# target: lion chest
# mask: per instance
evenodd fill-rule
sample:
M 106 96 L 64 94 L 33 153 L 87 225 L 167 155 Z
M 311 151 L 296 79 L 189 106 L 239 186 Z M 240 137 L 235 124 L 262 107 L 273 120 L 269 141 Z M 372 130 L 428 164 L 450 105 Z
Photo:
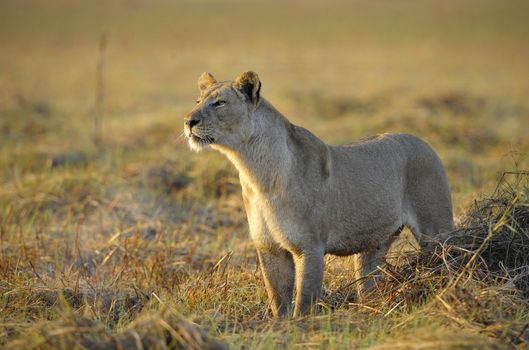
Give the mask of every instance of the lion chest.
M 243 191 L 243 197 L 250 230 L 250 236 L 257 246 L 264 247 L 274 247 L 278 246 L 290 251 L 298 251 L 303 240 L 303 224 L 296 219 L 298 216 L 294 208 L 289 207 L 286 203 L 280 201 L 276 198 L 272 198 L 253 192 Z

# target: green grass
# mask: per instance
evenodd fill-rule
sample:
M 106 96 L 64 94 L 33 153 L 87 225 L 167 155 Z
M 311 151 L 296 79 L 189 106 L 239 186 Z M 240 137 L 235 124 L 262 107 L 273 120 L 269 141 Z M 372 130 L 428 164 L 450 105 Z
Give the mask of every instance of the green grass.
M 180 135 L 184 114 L 192 108 L 197 93 L 196 78 L 205 70 L 222 79 L 232 79 L 243 70 L 256 70 L 263 83 L 262 94 L 293 122 L 306 127 L 330 144 L 347 143 L 378 132 L 413 132 L 433 145 L 440 155 L 448 172 L 457 218 L 463 215 L 474 200 L 492 192 L 502 171 L 528 169 L 529 71 L 529 5 L 523 1 L 463 1 L 444 3 L 433 1 L 314 1 L 307 3 L 215 1 L 77 2 L 2 1 L 0 11 L 0 346 L 23 340 L 46 346 L 61 347 L 60 343 L 37 343 L 45 339 L 40 327 L 64 329 L 85 324 L 109 336 L 143 329 L 136 325 L 167 309 L 199 324 L 205 331 L 235 348 L 403 348 L 506 348 L 528 344 L 512 342 L 528 322 L 527 314 L 513 312 L 508 301 L 443 308 L 434 299 L 410 309 L 382 305 L 374 310 L 345 302 L 352 276 L 350 258 L 328 258 L 325 279 L 325 297 L 319 314 L 297 320 L 275 320 L 266 314 L 266 295 L 249 237 L 236 172 L 226 159 L 214 152 L 191 153 Z M 97 149 L 90 141 L 98 41 L 103 31 L 109 34 L 105 71 L 103 146 Z M 484 326 L 476 315 L 494 313 L 494 323 Z

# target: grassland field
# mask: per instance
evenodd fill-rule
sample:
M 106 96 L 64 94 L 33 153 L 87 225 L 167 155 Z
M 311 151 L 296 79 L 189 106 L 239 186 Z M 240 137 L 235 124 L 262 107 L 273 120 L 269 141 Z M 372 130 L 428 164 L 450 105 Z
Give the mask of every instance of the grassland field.
M 527 303 L 506 313 L 504 304 L 461 306 L 465 311 L 431 312 L 434 298 L 412 308 L 360 305 L 351 298 L 352 258 L 327 257 L 323 299 L 319 312 L 299 320 L 272 318 L 266 311 L 266 295 L 248 230 L 236 171 L 226 158 L 212 151 L 192 154 L 181 134 L 184 114 L 193 107 L 197 92 L 196 79 L 205 70 L 226 81 L 248 69 L 258 72 L 262 82 L 262 94 L 294 123 L 305 127 L 330 144 L 348 143 L 381 132 L 410 132 L 428 141 L 441 156 L 450 181 L 457 222 L 475 201 L 492 193 L 502 172 L 529 170 L 529 2 L 520 0 L 402 1 L 175 1 L 0 1 L 0 348 L 103 348 L 97 337 L 115 338 L 148 320 L 163 328 L 156 320 L 168 314 L 196 323 L 205 333 L 234 349 L 312 348 L 317 349 L 376 348 L 484 349 L 523 348 L 529 343 L 508 341 L 505 336 L 510 329 L 523 335 L 529 322 Z M 499 333 L 475 326 L 482 307 L 493 313 Z M 96 147 L 92 141 L 95 109 L 102 118 L 102 143 Z M 96 62 L 103 57 L 102 84 L 96 84 Z M 99 40 L 106 33 L 106 50 L 98 50 Z M 91 343 L 82 342 L 81 333 L 91 335 Z M 97 90 L 103 98 L 95 103 Z

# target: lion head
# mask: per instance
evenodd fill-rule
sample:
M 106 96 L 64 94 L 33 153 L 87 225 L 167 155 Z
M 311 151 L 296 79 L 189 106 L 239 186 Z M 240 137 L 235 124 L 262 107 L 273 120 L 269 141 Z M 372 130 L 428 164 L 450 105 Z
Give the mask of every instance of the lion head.
M 241 74 L 233 81 L 218 82 L 210 73 L 205 72 L 198 78 L 199 95 L 196 106 L 184 117 L 184 131 L 191 149 L 199 152 L 210 145 L 219 145 L 232 148 L 245 141 L 252 135 L 254 128 L 254 122 L 252 118 L 252 113 L 259 103 L 261 83 L 258 76 L 255 72 L 248 71 Z

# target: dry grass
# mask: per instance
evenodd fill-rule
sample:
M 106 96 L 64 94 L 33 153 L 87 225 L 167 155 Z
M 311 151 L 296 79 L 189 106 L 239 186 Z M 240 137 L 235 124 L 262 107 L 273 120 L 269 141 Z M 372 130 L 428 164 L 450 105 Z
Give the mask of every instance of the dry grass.
M 437 314 L 452 320 L 460 326 L 500 338 L 514 347 L 523 348 L 529 345 L 529 330 L 526 316 L 529 310 L 528 294 L 529 290 L 529 173 L 522 172 L 504 174 L 493 196 L 475 203 L 457 230 L 445 236 L 443 240 L 432 244 L 419 252 L 399 257 L 398 265 L 382 269 L 381 274 L 384 278 L 373 293 L 372 299 L 369 303 L 370 307 L 378 308 L 382 305 L 391 310 L 413 310 L 422 305 L 422 312 L 432 318 Z M 518 321 L 516 315 L 525 315 Z M 399 326 L 409 321 L 405 318 Z M 510 182 L 506 177 L 513 177 Z
M 431 0 L 381 1 L 312 1 L 301 5 L 289 2 L 256 2 L 243 6 L 237 1 L 164 2 L 0 1 L 0 280 L 0 348 L 146 348 L 218 346 L 214 338 L 234 349 L 314 348 L 439 349 L 528 348 L 527 175 L 508 174 L 495 192 L 499 173 L 529 169 L 529 139 L 527 135 L 529 62 L 527 3 L 523 1 L 466 0 L 448 4 Z M 266 313 L 266 298 L 253 247 L 249 240 L 236 172 L 226 159 L 212 152 L 191 154 L 180 135 L 182 115 L 193 106 L 197 75 L 206 70 L 225 80 L 249 68 L 258 72 L 263 82 L 262 94 L 294 122 L 307 127 L 330 144 L 346 143 L 381 132 L 410 132 L 427 140 L 439 152 L 449 177 L 460 230 L 418 254 L 404 239 L 396 249 L 413 252 L 393 257 L 369 303 L 356 303 L 351 258 L 327 257 L 323 299 L 310 317 L 276 320 Z M 98 39 L 104 31 L 109 33 L 103 74 L 105 94 L 101 107 L 103 143 L 93 146 L 91 128 L 94 104 Z
M 114 334 L 101 323 L 89 318 L 83 317 L 71 312 L 66 312 L 64 318 L 49 322 L 40 322 L 26 332 L 24 337 L 7 344 L 6 349 L 79 349 L 175 349 L 173 348 L 216 350 L 226 349 L 225 345 L 207 336 L 195 325 L 169 311 L 163 312 L 154 312 L 140 316 L 124 329 Z

